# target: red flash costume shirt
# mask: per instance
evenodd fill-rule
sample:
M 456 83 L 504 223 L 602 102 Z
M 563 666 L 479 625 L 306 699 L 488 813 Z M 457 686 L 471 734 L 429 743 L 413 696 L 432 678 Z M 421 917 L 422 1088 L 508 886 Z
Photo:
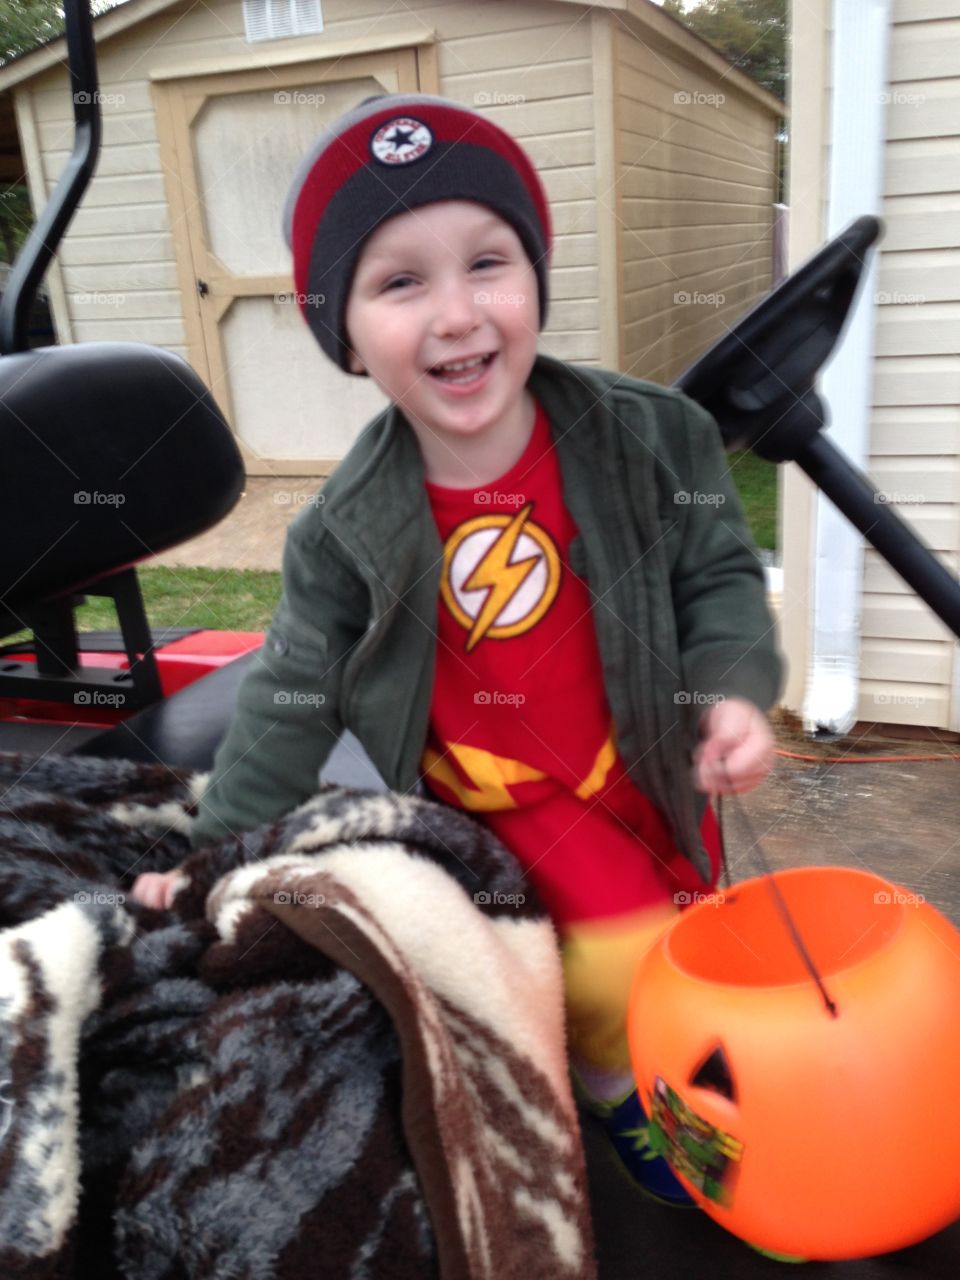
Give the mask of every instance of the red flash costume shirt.
M 425 484 L 444 550 L 438 617 L 438 647 L 428 738 L 423 760 L 424 780 L 438 798 L 479 815 L 520 860 L 558 925 L 615 916 L 707 887 L 675 846 L 665 819 L 630 780 L 617 751 L 591 612 L 593 605 L 587 585 L 569 566 L 568 547 L 577 530 L 563 500 L 561 476 L 546 416 L 538 402 L 532 436 L 520 460 L 497 481 L 471 490 Z M 719 865 L 719 834 L 709 805 L 702 826 L 716 881 Z

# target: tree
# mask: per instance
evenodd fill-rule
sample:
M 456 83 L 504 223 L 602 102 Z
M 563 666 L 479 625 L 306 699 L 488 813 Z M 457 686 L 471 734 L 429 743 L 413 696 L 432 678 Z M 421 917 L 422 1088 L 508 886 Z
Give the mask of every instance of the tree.
M 787 0 L 700 0 L 693 8 L 683 9 L 682 0 L 664 0 L 663 9 L 708 42 L 737 67 L 781 99 L 785 98 L 786 64 Z
M 38 45 L 61 34 L 64 28 L 63 10 L 56 0 L 0 0 L 0 63 L 4 63 Z
M 64 32 L 65 21 L 62 4 L 55 0 L 0 0 L 0 66 L 59 36 Z M 34 219 L 24 175 L 20 181 L 0 186 L 0 260 L 12 261 L 26 236 Z M 115 6 L 118 0 L 89 0 L 92 13 L 95 17 Z

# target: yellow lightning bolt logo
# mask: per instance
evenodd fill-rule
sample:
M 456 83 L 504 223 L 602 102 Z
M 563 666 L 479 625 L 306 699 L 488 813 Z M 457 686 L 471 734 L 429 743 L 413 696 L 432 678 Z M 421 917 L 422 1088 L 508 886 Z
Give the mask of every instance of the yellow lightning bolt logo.
M 440 583 L 441 595 L 453 617 L 469 633 L 465 648 L 470 652 L 485 635 L 495 639 L 505 639 L 521 635 L 533 628 L 548 611 L 558 592 L 561 578 L 561 561 L 556 547 L 549 533 L 530 518 L 535 503 L 531 502 L 513 515 L 490 514 L 462 522 L 447 538 L 444 550 L 444 565 Z M 508 606 L 539 565 L 545 570 L 524 594 L 533 597 L 525 614 L 508 622 L 499 622 Z M 511 564 L 521 536 L 534 544 L 536 551 Z M 482 603 L 475 609 L 460 593 L 485 591 Z M 477 538 L 482 539 L 482 550 L 472 552 Z M 490 543 L 491 530 L 496 532 Z
M 510 562 L 518 540 L 529 517 L 533 504 L 529 503 L 517 512 L 490 547 L 463 585 L 466 590 L 489 588 L 487 597 L 476 619 L 466 645 L 467 652 L 471 651 L 483 637 L 521 586 L 541 558 L 538 554 L 524 558 L 514 563 Z

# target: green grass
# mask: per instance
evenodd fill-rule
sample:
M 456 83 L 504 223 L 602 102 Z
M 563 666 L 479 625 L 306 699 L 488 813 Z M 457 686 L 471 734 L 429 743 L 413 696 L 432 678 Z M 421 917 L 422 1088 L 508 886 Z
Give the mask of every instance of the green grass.
M 756 545 L 760 548 L 775 550 L 777 534 L 777 465 L 765 461 L 749 451 L 740 451 L 729 454 L 731 474 L 745 510 Z
M 280 572 L 194 568 L 140 567 L 138 573 L 147 615 L 154 631 L 167 627 L 206 628 L 221 630 L 264 631 L 270 623 L 281 593 Z M 87 602 L 76 613 L 78 631 L 114 630 L 118 628 L 113 600 L 88 595 Z M 2 640 L 4 644 L 30 637 L 28 631 Z
M 281 593 L 281 577 L 280 572 L 194 568 L 145 567 L 138 571 L 147 614 L 153 627 L 192 627 L 225 630 L 265 630 L 273 615 Z M 87 603 L 78 612 L 78 625 L 83 631 L 117 627 L 112 600 L 87 596 Z

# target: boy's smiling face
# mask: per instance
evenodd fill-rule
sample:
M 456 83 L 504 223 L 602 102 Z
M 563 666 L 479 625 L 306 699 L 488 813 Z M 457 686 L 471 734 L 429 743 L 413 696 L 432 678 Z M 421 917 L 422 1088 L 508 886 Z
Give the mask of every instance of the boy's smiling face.
M 399 404 L 420 442 L 429 479 L 460 475 L 463 485 L 471 483 L 471 474 L 458 469 L 457 459 L 482 456 L 489 464 L 501 445 L 507 468 L 515 459 L 515 445 L 532 427 L 532 398 L 524 389 L 535 359 L 539 325 L 539 300 L 536 274 L 514 229 L 486 206 L 470 201 L 454 200 L 433 203 L 389 219 L 368 238 L 359 257 L 348 300 L 345 322 L 351 348 L 350 369 L 365 371 L 390 399 Z M 433 372 L 439 365 L 478 356 L 489 358 L 480 369 L 460 372 L 473 382 L 444 381 Z

